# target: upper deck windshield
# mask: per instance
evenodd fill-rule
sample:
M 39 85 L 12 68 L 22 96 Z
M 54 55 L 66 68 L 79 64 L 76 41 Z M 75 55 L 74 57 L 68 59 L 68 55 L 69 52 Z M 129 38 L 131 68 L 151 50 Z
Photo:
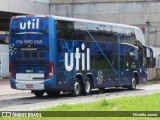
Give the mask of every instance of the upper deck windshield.
M 10 31 L 10 44 L 13 48 L 13 46 L 16 48 L 33 48 L 37 47 L 39 48 L 43 47 L 48 47 L 49 43 L 49 39 L 48 35 L 49 29 L 48 24 L 49 26 L 49 22 L 48 18 L 44 17 L 36 17 L 33 16 L 29 17 L 24 17 L 12 18 L 11 26 Z
M 135 35 L 136 35 L 136 39 L 143 45 L 145 45 L 145 41 L 143 32 L 139 29 L 134 29 Z

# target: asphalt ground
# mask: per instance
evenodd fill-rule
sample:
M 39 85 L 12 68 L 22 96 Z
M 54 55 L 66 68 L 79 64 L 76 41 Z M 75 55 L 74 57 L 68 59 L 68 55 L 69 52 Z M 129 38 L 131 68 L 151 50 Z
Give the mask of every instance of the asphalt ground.
M 46 93 L 42 98 L 38 98 L 33 95 L 30 91 L 20 90 L 11 89 L 8 79 L 0 79 L 0 111 L 32 111 L 39 110 L 43 108 L 60 105 L 61 104 L 71 104 L 84 103 L 88 103 L 103 99 L 113 99 L 117 98 L 124 97 L 147 95 L 156 93 L 160 93 L 160 84 L 144 85 L 139 85 L 136 90 L 130 90 L 122 88 L 107 88 L 103 94 L 102 94 L 96 89 L 93 90 L 90 95 L 84 96 L 74 97 L 73 98 L 71 93 L 61 93 L 60 95 L 56 96 L 48 96 Z

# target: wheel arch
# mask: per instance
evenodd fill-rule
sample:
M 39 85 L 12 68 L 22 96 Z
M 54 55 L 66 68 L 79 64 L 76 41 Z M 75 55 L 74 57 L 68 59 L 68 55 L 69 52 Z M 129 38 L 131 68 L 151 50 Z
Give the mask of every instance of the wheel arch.
M 87 73 L 87 76 L 86 74 L 85 78 L 89 77 L 91 81 L 92 85 L 92 89 L 94 86 L 94 79 L 92 73 Z
M 77 73 L 76 77 L 74 78 L 78 78 L 81 84 L 85 83 L 84 82 L 83 75 L 82 73 Z

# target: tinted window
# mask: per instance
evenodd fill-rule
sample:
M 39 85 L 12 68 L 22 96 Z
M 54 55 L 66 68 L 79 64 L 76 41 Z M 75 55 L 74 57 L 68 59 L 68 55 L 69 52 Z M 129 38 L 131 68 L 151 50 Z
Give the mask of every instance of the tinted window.
M 88 26 L 88 30 L 96 41 L 101 42 L 117 42 L 116 36 L 114 36 L 112 31 L 111 26 L 103 25 L 89 24 Z
M 127 43 L 137 46 L 137 43 L 134 31 L 132 28 L 120 27 L 113 27 L 113 32 L 114 36 L 117 36 L 117 39 L 120 39 L 120 42 L 123 43 Z
M 76 40 L 89 41 L 93 41 L 92 37 L 98 42 L 118 42 L 119 37 L 120 38 L 120 42 L 123 43 L 127 43 L 132 44 L 137 46 L 136 38 L 134 32 L 135 31 L 131 28 L 128 28 L 116 26 L 103 25 L 95 24 L 90 24 L 78 22 L 68 21 L 57 20 L 56 23 L 56 25 L 57 39 L 62 40 Z
M 112 69 L 108 63 L 108 61 L 107 63 L 105 57 L 101 54 L 97 55 L 95 55 L 91 57 L 91 65 L 94 69 L 98 70 L 107 69 Z M 107 58 L 109 59 L 110 62 L 111 60 L 111 58 Z
M 58 20 L 56 21 L 56 25 L 57 39 L 60 40 L 77 40 L 86 41 L 90 41 L 91 39 L 87 32 L 86 27 L 86 23 L 77 22 L 67 21 Z
M 60 21 L 56 21 L 56 26 L 57 38 L 59 39 L 63 39 L 72 40 L 76 39 L 75 34 L 76 36 L 75 31 L 74 25 L 75 23 L 71 21 L 62 21 L 58 20 Z

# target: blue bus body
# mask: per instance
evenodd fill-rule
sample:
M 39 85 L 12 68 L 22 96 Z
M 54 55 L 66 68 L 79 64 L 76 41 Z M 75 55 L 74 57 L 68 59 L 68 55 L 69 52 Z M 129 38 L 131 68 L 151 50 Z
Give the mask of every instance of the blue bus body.
M 75 79 L 77 78 L 81 87 L 81 91 L 84 89 L 86 81 L 89 77 L 91 88 L 120 87 L 131 87 L 133 83 L 133 78 L 135 78 L 136 84 L 143 83 L 147 81 L 147 72 L 145 64 L 146 59 L 146 49 L 144 41 L 138 40 L 136 34 L 135 30 L 137 30 L 141 35 L 142 31 L 135 27 L 132 26 L 113 24 L 75 19 L 52 16 L 18 16 L 12 18 L 10 24 L 10 84 L 13 89 L 30 90 L 34 93 L 39 92 L 69 91 L 73 91 L 75 84 Z

